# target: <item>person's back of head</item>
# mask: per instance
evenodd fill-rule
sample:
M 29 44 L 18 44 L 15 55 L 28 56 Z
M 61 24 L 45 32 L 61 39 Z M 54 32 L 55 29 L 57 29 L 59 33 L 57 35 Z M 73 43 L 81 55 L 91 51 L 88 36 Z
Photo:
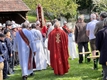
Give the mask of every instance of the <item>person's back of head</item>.
M 94 13 L 93 12 L 90 16 L 91 20 L 96 20 L 96 14 Z
M 107 19 L 106 17 L 103 21 L 103 26 L 107 26 Z
M 41 24 L 40 21 L 36 21 L 35 25 L 36 24 L 37 27 L 38 25 L 40 27 Z
M 56 21 L 54 25 L 55 29 L 56 28 L 60 27 L 60 22 L 58 21 Z
M 22 28 L 28 28 L 28 23 L 23 23 L 22 26 Z
M 84 22 L 84 15 L 80 15 L 78 18 L 78 22 Z
M 6 24 L 6 27 L 9 26 L 13 25 L 12 24 L 10 20 L 7 20 L 5 24 Z
M 36 24 L 33 23 L 31 26 L 32 30 L 34 28 L 36 28 Z
M 48 28 L 53 25 L 52 24 L 51 22 L 47 22 L 47 24 L 46 24 Z
M 107 17 L 107 13 L 105 12 L 104 12 L 100 14 L 100 19 L 102 20 Z

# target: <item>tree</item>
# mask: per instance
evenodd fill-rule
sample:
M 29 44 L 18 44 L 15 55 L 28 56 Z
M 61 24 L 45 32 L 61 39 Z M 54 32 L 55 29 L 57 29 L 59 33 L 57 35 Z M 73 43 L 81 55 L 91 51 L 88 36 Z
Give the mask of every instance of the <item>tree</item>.
M 54 15 L 56 17 L 60 17 L 62 15 L 67 15 L 68 13 L 72 16 L 76 15 L 76 13 L 78 5 L 77 5 L 75 0 L 22 0 L 32 9 L 30 10 L 35 10 L 37 6 L 37 5 L 39 2 L 42 6 L 45 14 L 49 17 L 52 15 Z
M 81 12 L 82 10 L 82 14 L 87 13 L 89 13 L 90 15 L 92 8 L 93 10 L 93 3 L 92 5 L 93 1 L 94 0 L 76 0 L 76 2 L 78 5 L 78 11 Z M 84 11 L 85 9 L 85 13 Z
M 76 0 L 76 3 L 79 5 L 78 10 L 80 10 L 92 8 L 91 6 L 93 2 L 93 0 Z
M 107 0 L 93 0 L 94 7 L 93 12 L 94 10 L 98 12 L 104 11 L 107 11 L 107 7 L 106 9 L 107 5 Z

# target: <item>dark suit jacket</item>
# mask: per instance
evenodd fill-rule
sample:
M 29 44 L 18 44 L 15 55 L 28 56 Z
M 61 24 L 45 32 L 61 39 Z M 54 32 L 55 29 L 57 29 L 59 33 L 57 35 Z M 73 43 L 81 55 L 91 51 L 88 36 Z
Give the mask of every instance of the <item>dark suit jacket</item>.
M 75 27 L 75 40 L 77 43 L 82 42 L 88 42 L 89 40 L 88 36 L 86 34 L 86 23 L 84 22 L 82 23 L 77 23 Z
M 96 38 L 96 45 L 98 51 L 99 49 L 100 53 L 100 58 L 99 63 L 103 65 L 106 65 L 107 59 L 107 27 L 106 27 L 102 29 L 97 33 Z
M 3 58 L 4 56 L 5 60 L 8 60 L 9 58 L 8 54 L 8 50 L 6 46 L 6 43 L 5 42 L 0 40 L 0 54 L 3 54 Z
M 103 21 L 99 21 L 101 22 L 96 23 L 96 26 L 94 30 L 94 35 L 97 36 L 95 35 L 99 32 L 98 31 L 102 29 L 104 25 L 103 26 Z

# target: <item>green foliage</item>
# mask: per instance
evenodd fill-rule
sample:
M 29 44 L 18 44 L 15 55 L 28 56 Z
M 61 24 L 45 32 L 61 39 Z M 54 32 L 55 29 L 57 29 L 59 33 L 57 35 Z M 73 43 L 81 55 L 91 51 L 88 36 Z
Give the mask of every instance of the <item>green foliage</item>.
M 76 11 L 78 6 L 77 5 L 75 1 L 76 0 L 22 0 L 32 9 L 30 10 L 35 10 L 36 11 L 37 4 L 41 3 L 40 4 L 42 5 L 44 12 L 46 15 L 47 16 L 49 17 L 54 15 L 56 17 L 60 17 L 61 14 L 66 15 L 68 13 L 72 16 L 76 15 Z
M 93 0 L 76 0 L 77 4 L 79 5 L 78 10 L 86 9 L 90 9 L 91 11 L 92 7 Z
M 36 16 L 32 15 L 28 15 L 27 17 L 29 21 L 30 23 L 31 21 L 31 23 L 36 21 Z
M 99 12 L 103 11 L 107 11 L 107 7 L 106 9 L 107 5 L 107 0 L 94 0 L 93 5 L 94 3 L 94 10 L 98 11 Z
M 49 67 L 45 70 L 40 71 L 36 71 L 34 72 L 34 76 L 30 77 L 30 75 L 27 80 L 102 80 L 101 72 L 102 70 L 101 65 L 98 65 L 99 70 L 98 68 L 98 70 L 94 70 L 92 69 L 93 65 L 93 61 L 92 59 L 90 63 L 85 63 L 85 62 L 82 64 L 78 64 L 78 59 L 71 60 L 71 58 L 69 58 L 70 68 L 68 73 L 62 76 L 60 76 L 54 75 L 54 72 L 51 67 Z M 20 76 L 22 76 L 20 67 L 19 66 L 15 67 L 15 74 L 9 76 L 11 77 L 6 80 L 22 80 L 22 77 Z

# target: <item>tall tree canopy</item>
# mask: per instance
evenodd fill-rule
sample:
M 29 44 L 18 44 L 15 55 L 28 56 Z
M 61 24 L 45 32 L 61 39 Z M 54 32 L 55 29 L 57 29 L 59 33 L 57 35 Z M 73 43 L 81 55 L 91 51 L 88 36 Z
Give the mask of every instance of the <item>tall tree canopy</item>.
M 94 11 L 95 10 L 99 12 L 103 11 L 107 11 L 107 0 L 93 0 L 94 7 Z
M 35 10 L 37 6 L 37 5 L 39 2 L 42 6 L 44 11 L 44 13 L 49 14 L 51 14 L 57 17 L 61 15 L 65 15 L 69 13 L 72 17 L 73 16 L 77 14 L 76 13 L 78 5 L 76 4 L 76 0 L 22 0 L 33 10 Z
M 92 9 L 93 1 L 94 0 L 76 0 L 76 3 L 79 5 L 78 10 L 89 9 L 91 10 Z

